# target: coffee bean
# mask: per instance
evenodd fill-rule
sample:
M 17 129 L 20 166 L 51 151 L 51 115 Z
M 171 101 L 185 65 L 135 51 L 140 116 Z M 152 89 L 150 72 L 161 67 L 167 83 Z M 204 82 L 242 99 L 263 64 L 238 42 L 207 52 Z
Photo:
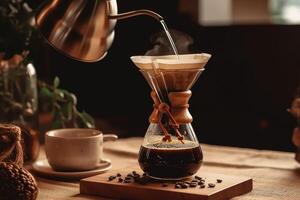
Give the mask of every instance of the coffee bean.
M 145 173 L 143 173 L 143 176 L 147 176 L 147 174 Z
M 215 184 L 211 183 L 210 183 L 207 185 L 211 188 L 215 187 Z
M 140 175 L 138 174 L 136 174 L 132 177 L 136 178 L 140 178 Z
M 111 181 L 115 179 L 117 177 L 115 176 L 109 176 L 108 180 Z
M 128 176 L 126 177 L 132 177 L 134 176 L 130 173 L 126 175 Z
M 190 184 L 190 187 L 196 187 L 197 185 L 198 184 L 194 182 Z
M 132 171 L 133 176 L 134 175 L 138 173 L 136 171 Z
M 205 185 L 203 184 L 199 186 L 201 187 L 199 188 L 205 188 Z
M 185 189 L 189 187 L 189 185 L 185 183 L 181 185 L 181 188 Z
M 222 183 L 222 179 L 217 179 L 217 183 Z
M 125 177 L 125 180 L 132 180 L 132 177 L 127 177 L 129 176 Z
M 118 182 L 123 182 L 123 180 L 124 179 L 120 178 L 119 177 Z
M 118 177 L 121 177 L 121 174 L 119 173 L 118 172 L 116 176 Z
M 202 185 L 205 184 L 205 181 L 200 181 L 199 180 L 198 185 Z
M 180 189 L 181 187 L 181 185 L 179 184 L 175 184 L 175 188 L 176 188 Z
M 197 180 L 193 180 L 190 182 L 194 183 L 193 182 L 197 183 L 199 181 Z
M 200 177 L 196 175 L 195 178 L 195 179 L 200 180 L 202 180 L 202 177 Z

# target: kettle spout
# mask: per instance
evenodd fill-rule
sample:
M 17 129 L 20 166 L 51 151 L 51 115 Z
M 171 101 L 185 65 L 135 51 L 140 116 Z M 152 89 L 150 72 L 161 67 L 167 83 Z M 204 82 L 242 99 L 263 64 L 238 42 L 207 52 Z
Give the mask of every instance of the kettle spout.
M 144 9 L 139 9 L 141 10 L 136 10 L 123 13 L 114 15 L 109 15 L 109 19 L 123 19 L 132 17 L 141 15 L 145 15 L 150 16 L 154 18 L 159 21 L 163 20 L 163 17 L 156 13 L 150 10 Z

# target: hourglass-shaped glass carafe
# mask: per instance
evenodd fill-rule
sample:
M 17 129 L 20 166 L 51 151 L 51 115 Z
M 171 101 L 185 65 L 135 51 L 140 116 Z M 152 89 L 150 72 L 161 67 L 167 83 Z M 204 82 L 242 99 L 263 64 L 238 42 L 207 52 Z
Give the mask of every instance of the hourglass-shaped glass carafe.
M 158 179 L 182 179 L 190 176 L 196 173 L 202 164 L 203 155 L 195 133 L 191 124 L 193 119 L 188 109 L 189 105 L 188 102 L 192 94 L 190 90 L 193 85 L 203 70 L 210 57 L 210 54 L 188 54 L 176 56 L 135 56 L 131 57 L 132 60 L 142 73 L 152 89 L 151 96 L 154 102 L 154 109 L 149 118 L 150 124 L 144 138 L 139 154 L 139 164 L 143 171 L 149 176 Z

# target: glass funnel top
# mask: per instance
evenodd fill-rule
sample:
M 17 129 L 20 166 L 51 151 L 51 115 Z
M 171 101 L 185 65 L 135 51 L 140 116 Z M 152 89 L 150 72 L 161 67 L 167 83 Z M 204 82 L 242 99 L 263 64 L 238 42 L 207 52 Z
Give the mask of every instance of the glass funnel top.
M 156 89 L 163 91 L 166 90 L 169 92 L 180 91 L 185 91 L 190 89 L 201 73 L 204 69 L 204 67 L 210 58 L 211 56 L 208 54 L 202 53 L 204 54 L 191 54 L 179 55 L 179 59 L 176 55 L 160 56 L 132 56 L 131 59 L 140 70 L 154 91 Z

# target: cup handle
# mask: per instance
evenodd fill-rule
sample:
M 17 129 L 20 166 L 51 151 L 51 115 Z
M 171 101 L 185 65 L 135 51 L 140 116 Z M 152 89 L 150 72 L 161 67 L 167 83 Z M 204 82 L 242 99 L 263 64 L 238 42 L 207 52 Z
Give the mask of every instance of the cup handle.
M 118 136 L 114 134 L 103 134 L 103 140 L 104 142 L 109 141 L 116 141 L 118 138 Z

